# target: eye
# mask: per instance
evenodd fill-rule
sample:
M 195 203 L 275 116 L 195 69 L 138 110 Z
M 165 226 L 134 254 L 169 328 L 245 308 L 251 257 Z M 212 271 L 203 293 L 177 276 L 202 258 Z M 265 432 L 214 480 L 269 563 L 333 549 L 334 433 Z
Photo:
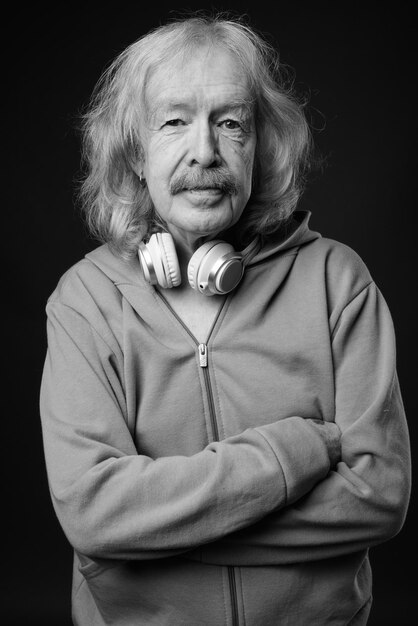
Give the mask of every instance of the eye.
M 172 119 L 165 121 L 164 126 L 169 126 L 174 127 L 179 126 L 184 124 L 184 121 L 179 118 L 174 118 L 176 119 Z
M 231 119 L 226 119 L 220 123 L 220 126 L 222 126 L 227 130 L 232 130 L 230 131 L 238 130 L 242 130 L 242 126 L 241 125 L 238 121 Z

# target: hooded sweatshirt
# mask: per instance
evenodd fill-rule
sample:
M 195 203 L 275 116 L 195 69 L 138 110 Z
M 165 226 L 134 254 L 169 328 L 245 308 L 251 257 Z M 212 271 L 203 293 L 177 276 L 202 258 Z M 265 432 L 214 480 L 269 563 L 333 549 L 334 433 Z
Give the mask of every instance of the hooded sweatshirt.
M 248 265 L 241 283 L 233 292 L 219 297 L 219 311 L 204 344 L 200 344 L 160 291 L 144 281 L 138 260 L 122 261 L 104 244 L 66 272 L 48 302 L 48 346 L 41 391 L 41 412 L 47 469 L 53 504 L 62 527 L 74 549 L 72 616 L 76 625 L 189 626 L 310 626 L 366 624 L 371 602 L 371 575 L 367 548 L 395 536 L 404 522 L 410 491 L 409 440 L 395 366 L 395 340 L 389 309 L 361 259 L 348 247 L 308 230 L 309 214 L 297 212 L 286 238 L 270 239 Z M 334 466 L 317 425 L 335 422 L 341 431 L 341 460 Z

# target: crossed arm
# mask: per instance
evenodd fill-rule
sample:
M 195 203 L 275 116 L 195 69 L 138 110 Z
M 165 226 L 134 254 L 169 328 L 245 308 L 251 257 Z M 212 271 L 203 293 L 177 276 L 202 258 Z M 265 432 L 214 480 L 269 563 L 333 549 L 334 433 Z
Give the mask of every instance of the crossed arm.
M 248 430 L 239 435 L 211 444 L 194 456 L 175 456 L 152 459 L 137 452 L 123 414 L 123 387 L 114 362 L 121 358 L 78 312 L 57 302 L 49 305 L 49 348 L 43 379 L 41 403 L 45 451 L 52 498 L 58 516 L 71 544 L 80 552 L 94 558 L 131 559 L 161 558 L 176 554 L 210 563 L 234 565 L 253 565 L 296 562 L 335 556 L 373 545 L 397 533 L 403 522 L 409 495 L 409 448 L 406 425 L 396 375 L 393 331 L 389 313 L 377 289 L 365 289 L 345 308 L 335 329 L 333 341 L 336 393 L 335 424 L 320 424 L 295 416 Z

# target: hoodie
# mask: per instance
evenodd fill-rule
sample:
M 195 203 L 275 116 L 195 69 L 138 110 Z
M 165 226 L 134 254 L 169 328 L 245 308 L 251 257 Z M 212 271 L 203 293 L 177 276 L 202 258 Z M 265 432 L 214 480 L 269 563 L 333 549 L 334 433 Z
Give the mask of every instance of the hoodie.
M 76 626 L 104 625 L 309 626 L 366 624 L 371 602 L 371 573 L 367 549 L 395 535 L 403 525 L 410 493 L 409 439 L 396 371 L 393 324 L 386 303 L 361 259 L 349 248 L 309 230 L 307 213 L 297 212 L 286 237 L 268 240 L 246 268 L 243 280 L 232 293 L 219 297 L 219 311 L 204 344 L 199 343 L 159 290 L 145 282 L 137 259 L 122 261 L 104 244 L 66 272 L 48 302 L 48 346 L 41 391 L 41 412 L 47 469 L 53 505 L 64 531 L 74 549 L 72 616 Z M 341 431 L 341 459 L 334 465 L 318 425 L 335 423 Z

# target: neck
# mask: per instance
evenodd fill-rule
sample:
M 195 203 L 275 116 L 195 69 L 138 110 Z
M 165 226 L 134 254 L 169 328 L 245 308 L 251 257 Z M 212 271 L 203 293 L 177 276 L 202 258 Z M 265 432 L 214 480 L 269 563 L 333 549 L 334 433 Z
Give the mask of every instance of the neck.
M 190 233 L 181 233 L 174 229 L 170 229 L 170 233 L 174 240 L 178 259 L 183 280 L 187 275 L 187 267 L 191 258 L 197 249 L 206 242 L 217 237 L 217 235 L 197 236 L 197 235 Z

